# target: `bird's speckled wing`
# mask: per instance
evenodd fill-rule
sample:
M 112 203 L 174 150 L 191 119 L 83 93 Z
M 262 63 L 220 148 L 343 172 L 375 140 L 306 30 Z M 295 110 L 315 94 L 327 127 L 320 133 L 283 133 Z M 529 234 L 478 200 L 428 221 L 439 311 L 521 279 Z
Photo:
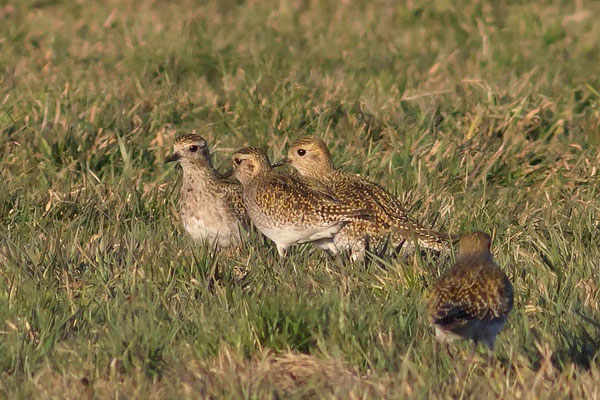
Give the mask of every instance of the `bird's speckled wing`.
M 251 222 L 244 204 L 241 185 L 231 184 L 228 189 L 227 194 L 227 200 L 231 210 L 236 217 L 240 222 L 245 229 L 249 229 Z
M 359 176 L 341 171 L 335 171 L 330 178 L 328 185 L 333 193 L 343 201 L 350 203 L 356 206 L 372 208 L 377 214 L 377 217 L 384 223 L 391 225 L 392 219 L 409 220 L 399 201 L 382 187 Z
M 350 220 L 354 218 L 367 218 L 371 213 L 367 210 L 358 208 L 345 204 L 337 198 L 323 185 L 313 180 L 291 175 L 272 173 L 256 187 L 256 202 L 261 209 L 275 218 L 281 218 L 287 220 L 302 219 L 300 220 L 311 219 L 322 221 L 337 221 Z
M 247 230 L 250 226 L 251 222 L 243 202 L 242 187 L 239 183 L 232 182 L 224 178 L 220 177 L 216 183 L 214 189 L 221 192 L 229 209 L 238 220 L 242 226 Z
M 420 246 L 437 250 L 447 250 L 449 238 L 446 234 L 425 228 L 410 220 L 400 201 L 383 187 L 360 176 L 337 170 L 330 178 L 328 184 L 331 188 L 332 192 L 342 200 L 357 207 L 372 209 L 375 217 L 374 221 L 377 225 L 375 231 L 391 230 L 392 234 L 401 238 L 416 238 Z

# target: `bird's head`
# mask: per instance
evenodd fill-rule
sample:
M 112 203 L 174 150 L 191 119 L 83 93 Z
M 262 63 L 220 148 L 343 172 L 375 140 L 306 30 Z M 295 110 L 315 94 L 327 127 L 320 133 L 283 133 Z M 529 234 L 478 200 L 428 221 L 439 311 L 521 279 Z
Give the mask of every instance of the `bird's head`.
M 183 168 L 191 164 L 212 166 L 206 140 L 201 136 L 194 134 L 187 134 L 179 137 L 175 140 L 173 147 L 173 154 L 165 160 L 166 163 L 175 162 L 179 162 Z
M 477 231 L 475 232 L 469 233 L 462 236 L 459 242 L 459 257 L 471 255 L 490 255 L 491 241 L 491 237 L 487 234 L 483 232 Z
M 327 173 L 334 169 L 330 153 L 324 141 L 318 138 L 309 136 L 300 139 L 292 143 L 287 153 L 287 157 L 272 165 L 278 167 L 288 164 L 295 168 L 302 176 L 306 176 L 318 178 L 319 176 Z
M 244 185 L 248 183 L 253 179 L 260 175 L 265 173 L 271 169 L 271 164 L 265 152 L 257 148 L 251 147 L 247 147 L 238 150 L 232 157 L 233 167 L 232 174 Z

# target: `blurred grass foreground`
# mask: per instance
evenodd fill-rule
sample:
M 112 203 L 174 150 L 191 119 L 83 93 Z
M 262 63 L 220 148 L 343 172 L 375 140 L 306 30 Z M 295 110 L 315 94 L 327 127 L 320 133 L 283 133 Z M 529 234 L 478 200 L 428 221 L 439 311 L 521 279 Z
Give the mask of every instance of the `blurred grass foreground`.
M 599 157 L 600 131 L 600 3 L 591 1 L 263 1 L 122 1 L 0 0 L 0 398 L 478 398 L 600 398 L 600 242 Z M 380 183 L 399 196 L 414 219 L 434 228 L 459 233 L 480 229 L 493 235 L 494 256 L 515 286 L 515 307 L 491 357 L 479 352 L 470 362 L 471 343 L 438 346 L 424 313 L 428 288 L 455 257 L 423 253 L 407 260 L 376 260 L 368 265 L 330 258 L 309 246 L 294 248 L 282 264 L 273 246 L 254 235 L 236 255 L 212 252 L 185 237 L 178 219 L 178 171 L 162 164 L 177 134 L 193 131 L 206 137 L 218 168 L 225 169 L 235 148 L 250 145 L 268 148 L 270 157 L 280 158 L 291 140 L 310 133 L 326 139 L 336 164 Z

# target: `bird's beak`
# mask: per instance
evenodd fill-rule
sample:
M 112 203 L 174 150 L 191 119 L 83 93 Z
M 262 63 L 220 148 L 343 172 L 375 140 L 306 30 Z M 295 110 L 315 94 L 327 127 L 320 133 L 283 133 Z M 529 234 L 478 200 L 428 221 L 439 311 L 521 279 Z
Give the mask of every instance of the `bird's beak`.
M 286 158 L 283 159 L 272 164 L 272 167 L 277 168 L 275 167 L 280 167 L 289 164 L 291 161 L 291 159 L 286 157 Z
M 168 157 L 165 161 L 165 163 L 169 163 L 177 161 L 181 158 L 181 155 L 178 153 L 174 153 Z
M 229 170 L 223 173 L 222 176 L 223 178 L 227 179 L 231 178 L 234 174 L 234 169 L 229 169 Z

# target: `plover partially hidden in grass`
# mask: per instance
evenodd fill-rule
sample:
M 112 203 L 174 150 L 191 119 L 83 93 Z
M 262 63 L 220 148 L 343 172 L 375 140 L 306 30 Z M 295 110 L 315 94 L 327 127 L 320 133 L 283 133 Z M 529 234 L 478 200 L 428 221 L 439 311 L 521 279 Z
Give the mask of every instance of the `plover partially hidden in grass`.
M 369 218 L 370 210 L 346 205 L 335 197 L 325 188 L 316 182 L 297 176 L 281 173 L 272 169 L 269 159 L 263 151 L 255 148 L 242 148 L 233 155 L 233 174 L 242 183 L 244 204 L 254 226 L 275 243 L 280 256 L 284 256 L 287 248 L 293 245 L 310 242 L 319 242 L 320 247 L 333 249 L 333 236 L 337 233 L 349 222 Z
M 458 257 L 455 264 L 441 276 L 431 290 L 427 309 L 429 318 L 435 329 L 437 339 L 441 341 L 451 341 L 458 338 L 469 339 L 486 344 L 493 351 L 496 336 L 502 328 L 513 306 L 514 296 L 512 284 L 507 277 L 494 262 L 490 252 L 491 238 L 487 234 L 480 232 L 475 232 L 463 236 L 459 243 Z
M 418 243 L 420 247 L 439 251 L 448 250 L 449 235 L 424 228 L 411 220 L 398 199 L 382 187 L 360 176 L 337 169 L 334 165 L 329 151 L 324 141 L 314 137 L 305 137 L 298 140 L 291 145 L 286 158 L 274 164 L 274 168 L 288 164 L 295 168 L 302 176 L 317 180 L 329 189 L 333 195 L 345 203 L 357 208 L 367 208 L 373 211 L 374 218 L 370 220 L 357 220 L 345 226 L 335 237 L 334 241 L 336 249 L 351 251 L 353 259 L 363 259 L 365 250 L 366 240 L 374 241 L 380 241 L 390 237 L 392 245 L 396 247 L 404 243 L 406 249 L 414 249 L 414 242 Z
M 181 187 L 180 208 L 180 217 L 186 232 L 195 240 L 222 247 L 241 242 L 240 226 L 248 228 L 249 218 L 243 205 L 242 194 L 242 187 L 237 183 L 228 181 L 213 167 L 205 139 L 197 135 L 190 134 L 179 137 L 174 144 L 174 152 L 165 162 L 179 162 L 183 171 L 183 179 Z

